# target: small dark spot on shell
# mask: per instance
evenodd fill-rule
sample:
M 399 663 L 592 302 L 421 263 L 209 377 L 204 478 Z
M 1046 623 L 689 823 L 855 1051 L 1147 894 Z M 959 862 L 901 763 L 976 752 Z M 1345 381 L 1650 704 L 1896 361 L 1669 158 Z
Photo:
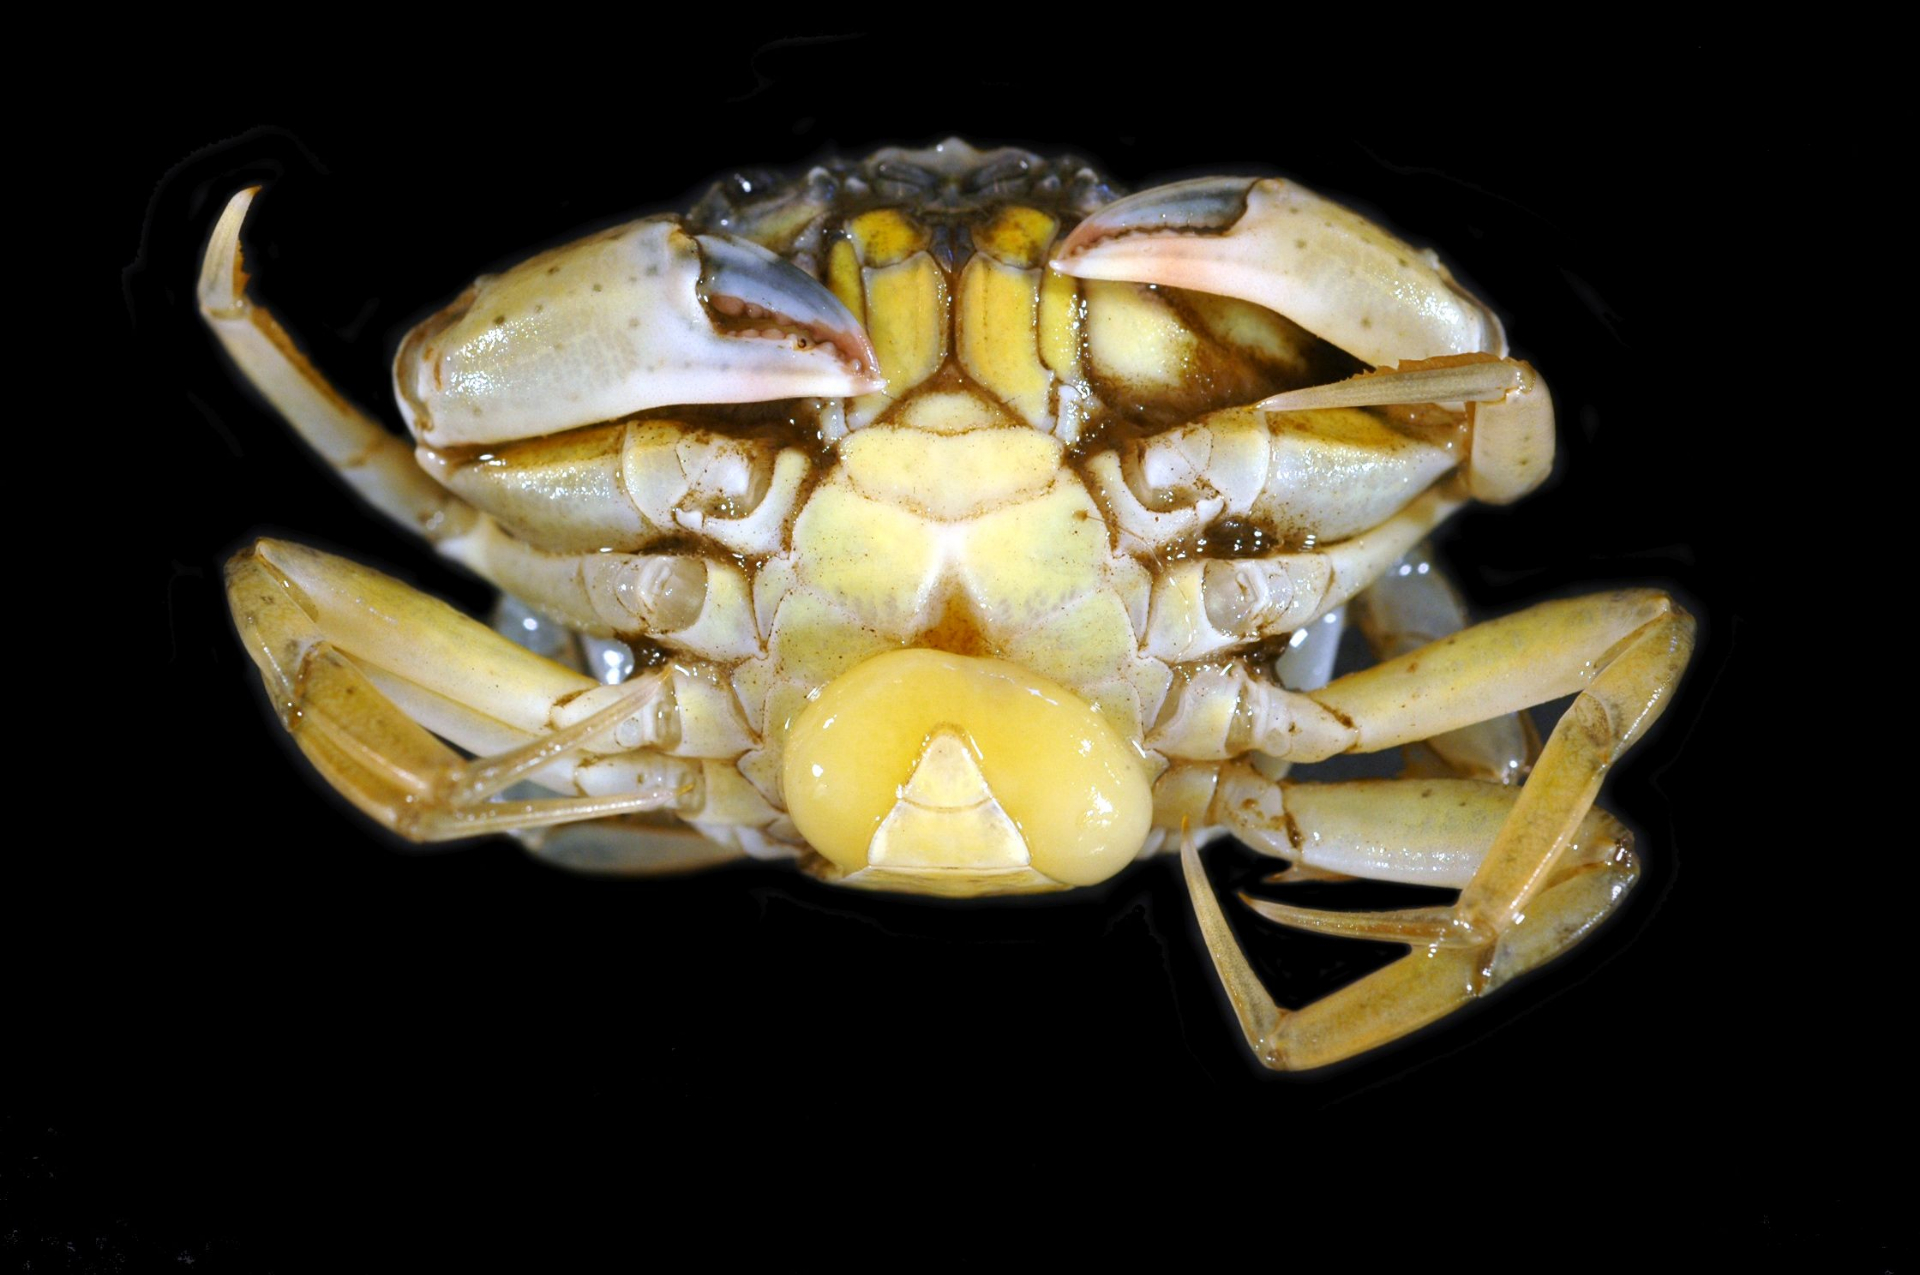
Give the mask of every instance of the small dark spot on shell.
M 559 272 L 560 268 L 557 264 L 549 267 L 546 273 L 550 276 L 555 275 Z
M 543 312 L 544 308 L 543 304 L 536 303 L 533 308 L 534 313 L 539 313 Z
M 504 314 L 495 315 L 492 321 L 492 326 L 503 326 L 506 320 Z
M 1303 250 L 1307 247 L 1307 241 L 1303 238 L 1297 238 L 1295 241 L 1295 248 Z
M 1370 317 L 1363 317 L 1361 320 L 1361 327 L 1364 329 L 1370 329 L 1371 325 L 1371 321 Z
M 595 283 L 591 286 L 591 290 L 596 293 L 603 291 L 603 286 L 599 283 Z
M 641 321 L 636 317 L 631 317 L 628 324 L 629 328 L 638 328 Z

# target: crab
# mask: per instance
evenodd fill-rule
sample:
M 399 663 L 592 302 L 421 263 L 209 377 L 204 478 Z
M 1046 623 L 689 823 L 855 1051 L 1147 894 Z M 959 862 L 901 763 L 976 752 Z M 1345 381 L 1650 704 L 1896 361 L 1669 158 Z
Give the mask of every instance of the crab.
M 1231 177 L 1185 180 L 1122 197 L 1083 161 L 949 142 L 820 165 L 796 180 L 746 174 L 721 183 L 690 212 L 623 223 L 481 279 L 400 343 L 393 378 L 406 439 L 346 402 L 246 290 L 239 236 L 256 188 L 234 194 L 212 232 L 198 287 L 200 311 L 240 370 L 365 501 L 502 591 L 492 627 L 367 567 L 296 543 L 262 539 L 228 564 L 231 614 L 283 724 L 325 780 L 360 810 L 409 840 L 437 841 L 509 832 L 546 860 L 585 870 L 642 873 L 774 857 L 847 887 L 966 897 L 1090 887 L 1159 852 L 1179 853 L 1200 932 L 1255 1058 L 1273 1070 L 1318 1069 L 1413 1032 L 1567 951 L 1617 908 L 1638 875 L 1629 833 L 1594 803 L 1606 769 L 1664 710 L 1692 650 L 1692 619 L 1657 590 L 1563 599 L 1472 626 L 1424 540 L 1462 506 L 1519 500 L 1551 471 L 1554 415 L 1544 380 L 1508 352 L 1501 322 L 1426 252 L 1288 179 Z M 1374 879 L 1458 890 L 1450 906 L 1354 912 L 1239 895 L 1259 918 L 1307 931 L 1406 944 L 1403 958 L 1300 1009 L 1281 1007 L 1260 983 L 1206 877 L 1199 851 L 1228 835 L 1286 865 L 1280 882 Z M 1295 764 L 1405 748 L 1407 774 L 1345 783 L 1293 779 Z M 1334 650 L 1352 624 L 1380 663 L 1334 678 Z M 1542 745 L 1525 710 L 1571 694 L 1573 702 Z

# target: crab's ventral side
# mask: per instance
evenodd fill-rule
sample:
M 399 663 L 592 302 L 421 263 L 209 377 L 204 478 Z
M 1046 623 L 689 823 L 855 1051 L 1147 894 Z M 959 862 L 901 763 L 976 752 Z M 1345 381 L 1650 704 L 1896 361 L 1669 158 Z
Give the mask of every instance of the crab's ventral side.
M 230 564 L 231 611 L 287 729 L 331 786 L 404 837 L 432 841 L 510 830 L 548 859 L 601 870 L 647 872 L 740 856 L 791 857 L 820 878 L 885 890 L 973 896 L 1088 886 L 1162 849 L 1181 853 L 1201 929 L 1255 1054 L 1271 1068 L 1319 1067 L 1412 1031 L 1566 950 L 1615 909 L 1637 873 L 1622 826 L 1593 805 L 1605 770 L 1661 713 L 1690 654 L 1692 621 L 1659 592 L 1625 591 L 1559 601 L 1471 627 L 1422 541 L 1467 502 L 1512 502 L 1548 476 L 1555 442 L 1545 383 L 1508 353 L 1500 322 L 1428 252 L 1288 180 L 1208 177 L 1121 197 L 1081 162 L 950 143 L 818 167 L 795 181 L 723 183 L 687 215 L 638 219 L 486 276 L 405 338 L 393 370 L 407 440 L 345 403 L 245 289 L 239 236 L 254 190 L 235 195 L 214 230 L 198 286 L 202 312 L 241 370 L 362 498 L 488 581 L 554 639 L 542 655 L 377 572 L 297 544 L 263 540 Z M 1199 846 L 1226 833 L 1290 865 L 1286 880 L 1363 878 L 1455 888 L 1452 906 L 1376 912 L 1320 910 L 1242 895 L 1251 910 L 1284 926 L 1409 944 L 1410 955 L 1302 1009 L 1281 1008 L 1255 978 L 1200 867 Z M 1419 776 L 1340 784 L 1290 780 L 1292 763 L 1405 746 Z M 1380 663 L 1331 681 L 1333 649 L 1346 622 L 1359 626 Z M 1523 710 L 1569 694 L 1576 698 L 1542 746 Z

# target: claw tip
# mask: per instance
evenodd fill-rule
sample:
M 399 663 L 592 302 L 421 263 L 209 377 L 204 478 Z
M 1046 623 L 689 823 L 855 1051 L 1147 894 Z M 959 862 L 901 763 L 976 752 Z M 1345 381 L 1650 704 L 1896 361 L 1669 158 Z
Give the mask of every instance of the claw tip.
M 232 317 L 242 304 L 246 278 L 239 235 L 252 201 L 263 187 L 255 185 L 241 189 L 230 196 L 209 238 L 196 290 L 198 303 L 204 316 L 211 319 Z

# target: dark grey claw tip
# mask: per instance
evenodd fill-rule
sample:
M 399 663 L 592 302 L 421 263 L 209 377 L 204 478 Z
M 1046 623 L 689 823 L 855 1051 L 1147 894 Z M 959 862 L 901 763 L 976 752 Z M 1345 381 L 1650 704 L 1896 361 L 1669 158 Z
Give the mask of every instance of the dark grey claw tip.
M 803 327 L 824 343 L 833 345 L 862 371 L 871 373 L 877 364 L 867 334 L 852 313 L 827 287 L 794 265 L 754 242 L 722 234 L 697 235 L 704 265 L 700 283 L 701 297 L 725 314 L 754 316 L 757 310 L 769 319 Z
M 1245 214 L 1247 195 L 1258 179 L 1246 177 L 1205 177 L 1173 183 L 1140 192 L 1099 209 L 1075 228 L 1056 253 L 1056 268 L 1065 269 L 1075 255 L 1103 240 L 1124 234 L 1161 231 L 1203 234 L 1228 229 Z

